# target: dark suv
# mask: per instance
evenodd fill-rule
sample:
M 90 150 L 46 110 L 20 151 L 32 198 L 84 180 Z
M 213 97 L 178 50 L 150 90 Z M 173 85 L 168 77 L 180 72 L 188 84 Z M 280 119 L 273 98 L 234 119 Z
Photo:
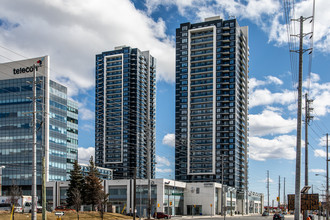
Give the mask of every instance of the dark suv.
M 273 220 L 284 220 L 284 215 L 283 215 L 279 213 L 275 213 L 273 217 Z
M 168 219 L 171 218 L 171 215 L 168 215 L 162 212 L 155 212 L 153 216 L 153 218 L 159 219 L 162 218 Z

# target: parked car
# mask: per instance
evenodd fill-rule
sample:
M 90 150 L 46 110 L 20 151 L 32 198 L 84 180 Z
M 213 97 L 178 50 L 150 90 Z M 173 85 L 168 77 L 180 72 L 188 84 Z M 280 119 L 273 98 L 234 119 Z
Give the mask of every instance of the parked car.
M 153 218 L 159 219 L 162 218 L 167 219 L 171 218 L 171 215 L 168 215 L 162 212 L 155 212 L 153 216 Z
M 262 216 L 269 216 L 269 212 L 265 211 L 262 213 Z
M 275 213 L 273 217 L 273 220 L 284 220 L 284 215 L 283 215 L 280 213 Z
M 127 213 L 126 216 L 132 216 L 132 218 L 134 213 Z M 136 213 L 136 218 L 140 218 L 139 217 Z
M 75 209 L 72 209 L 65 206 L 57 206 L 55 209 L 55 211 L 75 211 Z
M 11 211 L 11 204 L 9 203 L 0 203 L 0 211 Z

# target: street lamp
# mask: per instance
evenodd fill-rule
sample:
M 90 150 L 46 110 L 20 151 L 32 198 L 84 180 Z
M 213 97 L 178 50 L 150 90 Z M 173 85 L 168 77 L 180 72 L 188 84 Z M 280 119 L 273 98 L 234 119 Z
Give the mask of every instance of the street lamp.
M 6 166 L 0 166 L 0 196 L 2 196 L 2 169 L 6 168 L 4 167 Z
M 329 214 L 328 205 L 329 197 L 328 199 L 329 195 L 329 181 L 328 172 L 326 176 L 324 175 L 319 174 L 315 174 L 315 176 L 322 176 L 326 178 L 326 201 L 325 199 L 326 203 L 326 220 L 330 219 L 329 218 Z

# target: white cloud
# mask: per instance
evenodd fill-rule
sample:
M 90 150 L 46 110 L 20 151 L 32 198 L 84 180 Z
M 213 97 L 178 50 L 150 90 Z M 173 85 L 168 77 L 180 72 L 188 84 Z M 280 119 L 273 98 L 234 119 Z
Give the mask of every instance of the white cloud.
M 276 137 L 273 139 L 269 139 L 257 137 L 251 137 L 249 138 L 250 142 L 250 153 L 249 155 L 251 159 L 259 161 L 264 161 L 267 159 L 278 159 L 282 158 L 285 159 L 292 160 L 296 158 L 295 148 L 296 144 L 296 136 L 284 135 Z
M 315 157 L 319 157 L 326 158 L 326 151 L 320 149 L 316 149 L 315 151 L 314 149 L 314 155 Z M 328 155 L 329 159 L 330 157 L 330 152 Z
M 251 92 L 250 97 L 250 108 L 257 106 L 263 105 L 267 105 L 278 104 L 287 105 L 293 103 L 295 100 L 295 94 L 293 91 L 285 90 L 283 92 L 277 93 L 273 93 L 271 92 L 267 89 L 258 89 L 256 90 Z
M 274 42 L 278 45 L 286 44 L 288 40 L 287 29 L 285 22 L 285 18 L 283 6 L 279 0 L 251 0 L 247 1 L 209 0 L 200 1 L 198 0 L 147 0 L 146 5 L 148 9 L 148 13 L 157 12 L 160 5 L 167 6 L 176 6 L 180 14 L 190 20 L 195 22 L 200 21 L 207 17 L 218 15 L 226 19 L 230 16 L 234 16 L 241 19 L 247 19 L 261 27 L 264 32 L 268 34 L 270 41 Z M 328 53 L 330 52 L 330 14 L 327 12 L 330 7 L 330 1 L 326 0 L 318 0 L 316 3 L 315 24 L 314 43 L 315 48 Z M 308 17 L 312 15 L 312 1 L 303 0 L 295 2 L 295 18 L 302 16 Z M 304 29 L 306 33 L 311 31 L 311 26 L 309 22 L 304 22 Z M 295 27 L 300 27 L 296 23 Z M 288 19 L 294 18 L 293 16 Z M 295 33 L 298 33 L 296 29 Z
M 11 24 L 9 28 L 5 28 L 5 24 L 0 26 L 0 45 L 4 45 L 14 51 L 29 57 L 50 55 L 51 71 L 51 77 L 69 86 L 69 95 L 78 95 L 78 91 L 90 88 L 94 85 L 95 54 L 109 50 L 113 50 L 115 46 L 126 45 L 149 51 L 157 60 L 157 74 L 158 80 L 164 80 L 170 82 L 175 82 L 174 71 L 175 52 L 173 40 L 165 34 L 166 26 L 163 20 L 154 21 L 143 12 L 136 9 L 130 0 L 86 0 L 82 1 L 78 0 L 67 1 L 63 0 L 50 1 L 24 0 L 18 0 L 14 2 L 10 0 L 2 0 L 0 10 L 1 20 Z M 16 57 L 16 60 L 24 58 Z M 4 62 L 9 60 L 0 60 Z
M 316 173 L 324 173 L 327 172 L 323 169 L 309 169 L 309 172 Z
M 268 76 L 266 77 L 269 82 L 269 83 L 273 83 L 278 85 L 282 85 L 283 83 L 283 81 L 276 77 L 272 76 Z
M 83 124 L 79 122 L 78 126 L 79 124 L 79 130 L 81 130 L 81 129 L 85 131 L 93 131 L 94 127 L 92 124 L 86 123 Z
M 265 80 L 259 80 L 252 77 L 249 82 L 250 88 L 250 92 L 249 107 L 252 108 L 258 106 L 267 106 L 275 104 L 279 104 L 287 106 L 287 109 L 291 111 L 296 111 L 297 107 L 297 102 L 296 104 L 297 96 L 297 92 L 293 90 L 284 90 L 280 92 L 272 92 L 267 88 L 258 88 L 274 83 L 278 85 L 282 85 L 283 81 L 275 77 L 271 76 L 267 76 Z M 319 116 L 323 116 L 330 112 L 330 103 L 323 100 L 330 100 L 330 82 L 320 83 L 320 76 L 312 72 L 310 79 L 306 79 L 303 83 L 304 93 L 308 90 L 309 94 L 309 99 L 313 99 L 313 103 L 311 105 L 312 108 L 314 108 L 314 112 Z
M 321 51 L 329 53 L 330 51 L 330 36 L 329 38 L 330 30 L 330 16 L 327 10 L 330 6 L 330 2 L 327 0 L 319 0 L 314 2 L 316 2 L 315 19 L 314 18 L 315 24 L 314 33 L 313 38 L 314 36 L 314 48 L 318 49 Z M 287 43 L 287 33 L 285 24 L 278 21 L 283 20 L 282 15 L 283 12 L 278 12 L 276 17 L 273 21 L 272 25 L 269 27 L 270 31 L 269 40 L 280 43 Z M 312 1 L 301 0 L 303 1 L 296 2 L 295 7 L 295 18 L 298 18 L 300 16 L 308 17 L 312 16 L 312 8 L 313 10 Z M 311 25 L 308 21 L 304 22 L 304 31 L 307 33 L 311 31 Z M 298 28 L 299 26 L 297 22 L 295 23 L 296 28 L 295 33 L 290 34 L 295 34 L 299 32 Z M 291 22 L 292 27 L 294 22 Z
M 174 147 L 175 147 L 175 134 L 166 134 L 163 138 L 162 143 L 169 146 Z
M 79 147 L 78 150 L 78 162 L 81 163 L 88 164 L 91 156 L 93 156 L 93 159 L 96 159 L 94 158 L 95 156 L 95 149 L 94 147 L 90 147 L 86 148 Z
M 168 168 L 163 169 L 161 168 L 156 167 L 156 173 L 172 173 L 173 172 L 172 169 Z
M 157 166 L 170 166 L 170 162 L 166 157 L 162 157 L 158 155 L 156 155 Z
M 324 147 L 326 146 L 326 136 L 322 136 L 324 137 L 319 138 L 319 143 L 318 144 L 319 146 Z
M 321 84 L 319 82 L 321 77 L 317 74 L 313 73 L 311 75 L 310 83 L 306 80 L 303 85 L 306 88 L 310 88 L 309 97 L 309 98 L 314 100 L 312 104 L 311 102 L 311 107 L 313 107 L 318 116 L 323 116 L 330 112 L 330 103 L 323 100 L 330 100 L 330 83 L 328 82 Z
M 268 183 L 267 182 L 267 178 L 264 179 L 258 182 Z M 274 182 L 274 180 L 270 178 L 269 177 L 269 182 L 272 183 Z
M 79 107 L 79 117 L 80 115 L 81 119 L 86 120 L 93 120 L 95 117 L 95 113 L 92 111 L 88 109 L 83 107 Z
M 265 79 L 267 80 L 259 80 L 255 78 L 253 78 L 249 79 L 249 88 L 251 92 L 257 87 L 262 86 L 263 86 L 271 84 L 282 85 L 283 83 L 283 81 L 278 78 L 274 76 L 266 76 Z
M 252 114 L 249 115 L 250 127 L 250 132 L 251 136 L 263 136 L 271 134 L 271 135 L 280 134 L 284 134 L 289 133 L 294 130 L 296 129 L 296 119 L 284 119 L 279 112 L 274 111 L 272 111 L 276 109 L 271 110 L 267 109 L 262 111 L 262 113 L 254 115 Z

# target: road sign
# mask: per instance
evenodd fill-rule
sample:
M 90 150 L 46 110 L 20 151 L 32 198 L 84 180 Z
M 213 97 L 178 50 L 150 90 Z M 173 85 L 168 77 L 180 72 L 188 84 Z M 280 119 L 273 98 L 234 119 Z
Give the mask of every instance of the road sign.
M 319 195 L 317 194 L 301 194 L 301 210 L 318 210 L 319 208 Z M 289 195 L 288 196 L 288 210 L 294 210 L 295 208 L 295 204 L 294 206 L 295 200 L 295 195 L 293 194 Z
M 172 193 L 172 195 L 177 196 L 183 196 L 183 193 Z
M 55 212 L 55 216 L 63 216 L 64 214 L 64 212 Z

